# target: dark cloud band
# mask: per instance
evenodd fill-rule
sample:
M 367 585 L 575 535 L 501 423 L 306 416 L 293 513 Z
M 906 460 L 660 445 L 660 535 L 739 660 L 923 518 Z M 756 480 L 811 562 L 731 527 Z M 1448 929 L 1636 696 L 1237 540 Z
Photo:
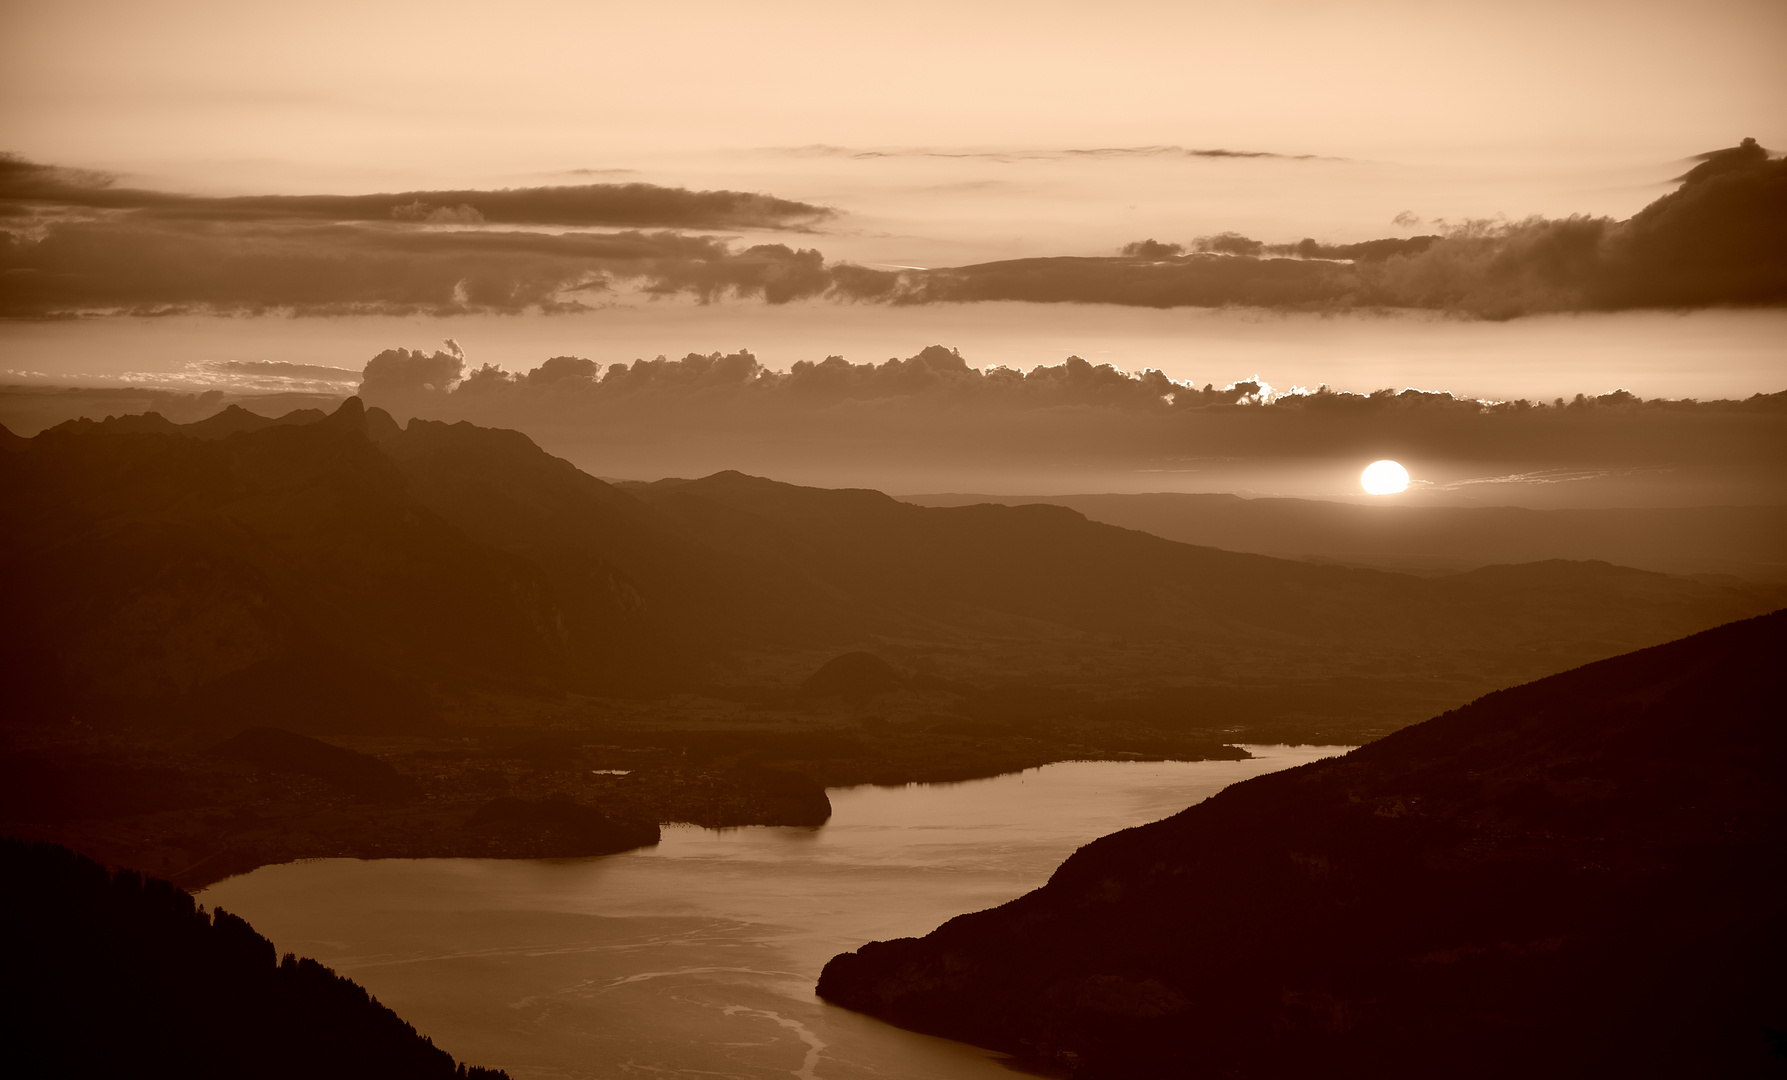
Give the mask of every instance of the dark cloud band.
M 57 205 L 95 209 L 138 211 L 189 220 L 244 221 L 268 219 L 303 219 L 336 222 L 404 221 L 443 224 L 479 224 L 581 227 L 802 230 L 832 215 L 830 209 L 762 194 L 731 191 L 693 191 L 641 183 L 573 185 L 482 190 L 440 190 L 361 195 L 332 195 L 208 197 L 116 187 L 108 174 L 41 165 L 10 155 L 0 155 L 0 203 Z
M 1316 155 L 1212 148 L 1191 148 L 1175 145 L 1046 149 L 958 150 L 918 147 L 891 149 L 872 149 L 820 144 L 780 149 L 780 153 L 805 157 L 834 157 L 864 160 L 887 158 L 920 158 L 977 160 L 1004 162 L 1096 158 L 1132 159 L 1137 158 L 1265 159 L 1293 161 L 1320 160 L 1345 160 Z
M 1230 231 L 1179 243 L 1137 241 L 1117 256 L 1032 258 L 949 268 L 888 270 L 826 262 L 820 252 L 772 244 L 737 249 L 724 240 L 665 230 L 559 234 L 487 227 L 528 214 L 559 221 L 576 217 L 595 188 L 522 189 L 510 192 L 417 192 L 375 197 L 262 197 L 153 204 L 104 186 L 104 178 L 6 159 L 0 168 L 0 317 L 45 317 L 113 312 L 504 313 L 579 311 L 595 296 L 620 291 L 779 303 L 817 297 L 901 305 L 1011 301 L 1165 307 L 1238 305 L 1280 310 L 1429 309 L 1495 319 L 1547 312 L 1787 304 L 1787 163 L 1750 141 L 1707 157 L 1673 190 L 1625 222 L 1586 216 L 1464 223 L 1441 234 L 1333 246 L 1313 240 L 1271 245 Z M 735 208 L 770 197 L 626 186 L 669 206 L 710 197 Z M 90 192 L 86 203 L 51 203 L 51 194 Z M 769 199 L 764 215 L 799 205 Z
M 1787 429 L 1787 391 L 1738 402 L 1646 401 L 1624 391 L 1571 400 L 1486 402 L 1420 390 L 1275 394 L 1257 381 L 1197 387 L 1154 371 L 1130 373 L 1076 358 L 1027 370 L 975 368 L 953 350 L 934 345 L 909 358 L 857 364 L 836 356 L 772 372 L 748 352 L 660 358 L 604 367 L 582 357 L 556 357 L 525 375 L 467 365 L 458 353 L 390 350 L 368 362 L 360 396 L 398 415 L 520 429 L 590 469 L 611 476 L 699 475 L 725 467 L 789 477 L 903 477 L 908 490 L 948 490 L 966 474 L 1003 477 L 1011 485 L 1061 484 L 1065 475 L 1121 476 L 1130 485 L 1140 471 L 1225 473 L 1241 462 L 1367 462 L 1383 456 L 1416 462 L 1470 462 L 1473 475 L 1528 483 L 1634 470 L 1651 486 L 1714 480 L 1741 502 L 1774 502 L 1787 490 L 1778 447 Z
M 1291 310 L 1419 307 L 1497 319 L 1547 312 L 1787 303 L 1787 160 L 1773 159 L 1751 139 L 1742 145 L 1710 156 L 1686 176 L 1682 186 L 1625 221 L 1591 217 L 1467 222 L 1442 234 L 1332 246 L 1309 239 L 1293 244 L 1267 244 L 1232 232 L 1200 237 L 1186 244 L 1146 240 L 1127 245 L 1117 257 L 1023 259 L 928 271 L 859 271 L 836 282 L 840 294 L 904 304 L 996 300 L 1122 304 L 1153 307 L 1246 305 Z
M 130 219 L 57 223 L 36 237 L 0 231 L 0 269 L 7 286 L 0 294 L 0 315 L 14 317 L 117 312 L 148 315 L 190 312 L 323 314 L 502 313 L 574 311 L 622 284 L 657 292 L 690 291 L 706 297 L 766 298 L 773 302 L 809 295 L 815 283 L 803 279 L 820 256 L 779 245 L 762 245 L 735 253 L 724 241 L 669 232 L 571 233 L 413 230 L 369 225 L 259 222 L 246 224 Z

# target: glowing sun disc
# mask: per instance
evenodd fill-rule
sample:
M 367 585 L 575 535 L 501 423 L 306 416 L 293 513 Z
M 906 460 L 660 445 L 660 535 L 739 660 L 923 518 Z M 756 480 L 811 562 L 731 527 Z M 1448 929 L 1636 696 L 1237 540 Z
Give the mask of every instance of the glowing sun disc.
M 1406 469 L 1394 460 L 1379 460 L 1366 467 L 1361 474 L 1360 484 L 1366 492 L 1375 495 L 1385 495 L 1403 492 L 1409 485 L 1409 475 Z

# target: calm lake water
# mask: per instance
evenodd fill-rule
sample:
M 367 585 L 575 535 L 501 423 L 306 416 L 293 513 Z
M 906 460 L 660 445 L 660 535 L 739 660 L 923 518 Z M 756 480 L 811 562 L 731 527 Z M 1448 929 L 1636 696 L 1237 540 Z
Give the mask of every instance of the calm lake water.
M 871 940 L 924 934 L 954 915 L 998 905 L 1042 884 L 1068 854 L 1098 836 L 1170 815 L 1236 781 L 1344 752 L 1346 748 L 1263 746 L 1248 761 L 1180 763 L 1076 762 L 962 784 L 833 789 L 833 819 L 820 828 L 666 829 L 658 847 L 619 855 L 571 860 L 323 860 L 269 867 L 211 886 L 199 900 L 243 915 L 281 950 L 312 956 L 353 978 L 441 1046 L 469 1063 L 505 1068 L 518 1080 L 658 1076 L 820 1080 L 1012 1077 L 1002 1055 L 904 1031 L 820 1001 L 811 991 L 827 959 Z

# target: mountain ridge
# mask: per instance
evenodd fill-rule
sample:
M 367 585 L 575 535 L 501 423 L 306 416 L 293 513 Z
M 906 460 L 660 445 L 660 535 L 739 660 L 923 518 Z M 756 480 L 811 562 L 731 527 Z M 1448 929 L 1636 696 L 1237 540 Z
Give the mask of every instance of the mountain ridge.
M 336 689 L 350 708 L 357 694 L 418 701 L 416 690 L 478 686 L 636 693 L 717 681 L 794 686 L 828 657 L 879 642 L 948 678 L 1138 680 L 1230 679 L 1271 666 L 1296 679 L 1375 668 L 1446 680 L 1470 671 L 1473 691 L 1687 632 L 1769 607 L 1769 590 L 1554 561 L 1426 579 L 1181 544 L 1050 506 L 921 508 L 869 490 L 803 488 L 736 473 L 620 488 L 587 475 L 515 432 L 416 419 L 405 427 L 352 398 L 333 413 L 260 420 L 240 410 L 191 425 L 143 424 L 147 417 L 68 423 L 0 458 L 0 476 L 21 526 L 0 543 L 20 565 L 36 561 L 51 570 L 18 582 L 50 673 L 109 658 L 73 681 L 77 688 L 116 685 L 127 700 L 183 700 L 257 665 L 290 673 L 329 657 L 362 672 Z
M 1233 1077 L 1429 1075 L 1439 1063 L 1454 1076 L 1563 1075 L 1629 1070 L 1646 1074 L 1774 1075 L 1766 1030 L 1783 1030 L 1787 1000 L 1770 974 L 1785 959 L 1787 730 L 1779 721 L 1776 677 L 1787 648 L 1787 609 L 1496 692 L 1339 757 L 1238 784 L 1173 817 L 1096 840 L 1068 858 L 1044 887 L 1001 907 L 956 918 L 924 938 L 869 944 L 826 965 L 819 995 L 904 1025 L 1079 1069 L 1088 1078 L 1179 1075 L 1194 1068 Z

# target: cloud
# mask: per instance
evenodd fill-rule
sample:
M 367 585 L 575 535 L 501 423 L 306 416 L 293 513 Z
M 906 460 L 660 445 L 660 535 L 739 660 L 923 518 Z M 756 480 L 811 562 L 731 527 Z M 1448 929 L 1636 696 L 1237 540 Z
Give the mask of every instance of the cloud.
M 1687 174 L 1680 188 L 1659 198 L 1626 222 L 1577 215 L 1557 220 L 1535 217 L 1516 222 L 1467 222 L 1436 238 L 1412 238 L 1425 244 L 1420 250 L 1397 252 L 1361 268 L 1360 300 L 1367 303 L 1457 310 L 1493 318 L 1552 311 L 1682 307 L 1787 303 L 1787 161 L 1773 160 L 1752 139 L 1711 156 Z
M 373 402 L 390 396 L 421 392 L 448 392 L 460 383 L 465 364 L 462 356 L 439 351 L 429 354 L 416 350 L 397 348 L 383 351 L 369 361 L 364 368 L 360 394 Z
M 908 357 L 858 364 L 838 355 L 770 371 L 749 351 L 664 357 L 610 365 L 561 354 L 521 374 L 477 362 L 454 348 L 384 350 L 365 364 L 358 394 L 395 415 L 519 430 L 595 475 L 642 478 L 703 475 L 728 468 L 826 486 L 868 485 L 906 491 L 1160 490 L 1161 476 L 1193 490 L 1330 491 L 1298 477 L 1325 467 L 1347 491 L 1364 462 L 1391 456 L 1419 469 L 1446 462 L 1449 473 L 1417 477 L 1450 491 L 1499 499 L 1512 487 L 1536 490 L 1569 482 L 1616 484 L 1621 506 L 1642 504 L 1645 491 L 1689 492 L 1707 503 L 1773 504 L 1787 498 L 1787 472 L 1778 449 L 1787 435 L 1787 391 L 1736 401 L 1647 401 L 1623 390 L 1568 400 L 1488 402 L 1417 389 L 1274 391 L 1257 377 L 1222 386 L 1175 381 L 1159 371 L 1128 372 L 1075 357 L 1026 369 L 978 368 L 955 349 L 934 345 Z M 182 395 L 130 389 L 73 391 L 0 387 L 0 422 L 26 434 L 73 416 L 158 410 L 183 422 L 209 416 L 231 399 L 221 392 Z M 273 398 L 234 398 L 266 416 L 325 400 L 288 394 Z M 336 396 L 350 387 L 330 381 Z
M 780 244 L 756 245 L 722 259 L 684 260 L 665 264 L 659 268 L 645 291 L 663 295 L 687 293 L 707 302 L 730 296 L 743 298 L 760 297 L 771 303 L 783 303 L 825 294 L 833 284 L 820 251 L 808 249 L 795 250 Z
M 881 299 L 900 304 L 1001 300 L 1039 302 L 1101 303 L 1153 307 L 1241 305 L 1289 309 L 1325 308 L 1345 305 L 1354 287 L 1349 271 L 1331 264 L 1289 259 L 1253 259 L 1198 253 L 1169 260 L 1095 257 L 1042 257 L 916 272 L 882 273 L 860 270 L 848 278 L 833 275 L 837 294 L 865 300 Z
M 422 222 L 432 224 L 478 225 L 486 222 L 482 212 L 467 204 L 455 206 L 435 206 L 418 200 L 414 202 L 393 206 L 389 214 L 394 220 Z
M 1293 161 L 1316 160 L 1346 160 L 1309 154 L 1290 154 L 1217 148 L 1190 148 L 1174 145 L 1150 145 L 1121 147 L 989 150 L 957 150 L 919 147 L 886 149 L 865 149 L 826 144 L 814 144 L 798 147 L 778 148 L 774 152 L 803 157 L 839 157 L 857 159 L 900 158 L 931 158 L 983 160 L 1001 162 L 1095 158 L 1129 159 L 1133 158 L 1272 159 Z
M 1787 160 L 1774 160 L 1751 138 L 1738 147 L 1713 155 L 1687 174 L 1682 187 L 1652 203 L 1607 236 L 1602 262 L 1585 290 L 1592 306 L 1694 306 L 1706 304 L 1779 303 L 1787 299 Z
M 1167 307 L 1239 305 L 1283 310 L 1428 309 L 1491 319 L 1547 312 L 1787 303 L 1787 164 L 1750 141 L 1705 158 L 1670 192 L 1627 221 L 1585 216 L 1443 223 L 1434 234 L 1333 245 L 1312 239 L 1273 244 L 1227 231 L 1179 243 L 1150 239 L 1127 246 L 1121 256 L 1032 258 L 944 268 L 884 268 L 827 262 L 821 251 L 767 243 L 737 249 L 724 239 L 665 230 L 557 233 L 498 229 L 504 222 L 593 220 L 636 194 L 638 214 L 660 220 L 744 213 L 760 199 L 764 221 L 792 205 L 768 197 L 627 185 L 341 197 L 167 198 L 154 206 L 102 176 L 0 159 L 0 200 L 23 200 L 24 216 L 0 217 L 0 317 L 41 317 L 97 313 L 242 312 L 441 314 L 575 311 L 618 292 L 776 303 L 815 298 L 902 305 L 1010 301 Z M 80 191 L 86 202 L 53 204 Z
M 1327 416 L 1425 415 L 1435 417 L 1539 415 L 1549 411 L 1576 416 L 1678 409 L 1680 402 L 1643 399 L 1624 390 L 1551 402 L 1487 402 L 1416 388 L 1355 393 L 1318 389 L 1274 392 L 1256 377 L 1220 388 L 1175 381 L 1156 369 L 1133 372 L 1071 356 L 1060 363 L 1024 369 L 975 367 L 955 349 L 933 344 L 911 357 L 857 364 L 835 354 L 821 361 L 797 361 L 785 372 L 765 368 L 751 352 L 699 354 L 603 365 L 579 356 L 555 356 L 530 372 L 510 373 L 486 364 L 466 376 L 467 358 L 457 351 L 386 350 L 366 364 L 361 392 L 374 405 L 385 391 L 429 391 L 439 401 L 507 395 L 512 402 L 549 401 L 559 406 L 608 402 L 631 410 L 644 398 L 740 401 L 751 407 L 778 402 L 806 409 L 847 402 L 922 402 L 1017 408 L 1098 407 L 1148 414 L 1184 414 L 1211 407 L 1272 405 L 1280 410 Z M 1787 394 L 1782 394 L 1769 407 L 1787 416 Z
M 1687 175 L 1682 185 L 1626 221 L 1584 216 L 1464 221 L 1435 234 L 1332 246 L 1312 239 L 1273 245 L 1231 232 L 1195 238 L 1187 254 L 1165 254 L 1171 246 L 1152 239 L 1130 246 L 1121 257 L 1034 258 L 893 274 L 862 270 L 833 278 L 837 295 L 899 303 L 970 302 L 982 300 L 1119 304 L 1150 307 L 1245 305 L 1291 310 L 1420 308 L 1487 318 L 1509 318 L 1547 312 L 1787 303 L 1787 160 L 1773 160 L 1753 140 L 1709 158 Z
M 395 414 L 516 429 L 599 476 L 701 475 L 728 468 L 807 482 L 887 485 L 904 490 L 989 490 L 949 485 L 998 482 L 1005 491 L 1072 490 L 1062 476 L 1133 478 L 1143 472 L 1245 472 L 1249 462 L 1375 460 L 1470 463 L 1466 476 L 1569 475 L 1637 477 L 1634 482 L 1669 484 L 1702 469 L 1755 502 L 1787 496 L 1787 474 L 1771 450 L 1787 433 L 1787 392 L 1738 402 L 1644 401 L 1625 391 L 1550 402 L 1483 402 L 1425 390 L 1274 392 L 1257 378 L 1219 387 L 1178 382 L 1157 371 L 1128 372 L 1075 357 L 1025 370 L 976 368 L 956 350 L 934 345 L 908 357 L 861 364 L 836 356 L 770 371 L 749 351 L 652 358 L 605 366 L 578 357 L 555 357 L 531 373 L 510 373 L 488 365 L 469 370 L 447 353 L 388 351 L 368 365 L 361 396 Z
M 148 315 L 189 312 L 331 314 L 437 314 L 577 311 L 618 288 L 640 288 L 655 296 L 683 292 L 709 299 L 728 296 L 777 302 L 809 294 L 828 285 L 819 255 L 770 244 L 735 253 L 724 240 L 669 232 L 569 233 L 454 231 L 301 221 L 203 222 L 129 218 L 54 222 L 30 232 L 0 230 L 1 316 L 16 318 L 115 312 Z
M 1354 262 L 1378 262 L 1397 255 L 1412 255 L 1420 253 L 1442 238 L 1437 235 L 1423 235 L 1407 238 L 1386 238 L 1340 245 L 1320 243 L 1309 237 L 1294 244 L 1261 244 L 1256 253 L 1274 256 L 1294 256 L 1299 258 Z M 1256 243 L 1242 238 L 1245 243 Z
M 1175 243 L 1163 243 L 1150 239 L 1132 242 L 1123 246 L 1120 254 L 1127 258 L 1141 258 L 1155 260 L 1170 258 L 1183 254 L 1185 250 L 1184 245 Z
M 0 154 L 0 206 L 18 211 L 0 218 L 0 317 L 33 318 L 115 313 L 146 315 L 175 313 L 426 314 L 550 312 L 582 309 L 606 293 L 631 288 L 652 296 L 683 294 L 705 301 L 734 298 L 784 302 L 825 293 L 831 285 L 822 255 L 772 244 L 735 251 L 725 240 L 676 231 L 550 232 L 501 226 L 659 225 L 683 228 L 805 228 L 831 211 L 765 195 L 723 191 L 692 191 L 641 184 L 519 188 L 496 191 L 418 191 L 366 196 L 252 196 L 212 198 L 121 188 L 109 174 L 60 168 Z
M 1231 231 L 1217 234 L 1197 237 L 1193 242 L 1193 249 L 1199 252 L 1231 255 L 1258 256 L 1264 248 L 1264 243 Z
M 330 366 L 271 361 L 217 361 L 204 364 L 207 369 L 221 373 L 261 378 L 275 378 L 305 380 L 335 383 L 358 383 L 362 377 L 361 371 Z
M 26 203 L 100 210 L 126 210 L 190 220 L 230 221 L 292 219 L 340 222 L 424 221 L 438 223 L 580 227 L 804 230 L 833 215 L 831 209 L 762 194 L 731 191 L 694 191 L 642 183 L 574 185 L 477 190 L 412 191 L 363 195 L 266 195 L 207 197 L 118 187 L 110 174 L 38 164 L 10 154 L 0 154 L 0 203 Z
M 525 378 L 531 383 L 541 385 L 568 379 L 591 379 L 595 377 L 599 366 L 594 362 L 584 358 L 566 355 L 549 358 L 539 367 L 528 373 Z

